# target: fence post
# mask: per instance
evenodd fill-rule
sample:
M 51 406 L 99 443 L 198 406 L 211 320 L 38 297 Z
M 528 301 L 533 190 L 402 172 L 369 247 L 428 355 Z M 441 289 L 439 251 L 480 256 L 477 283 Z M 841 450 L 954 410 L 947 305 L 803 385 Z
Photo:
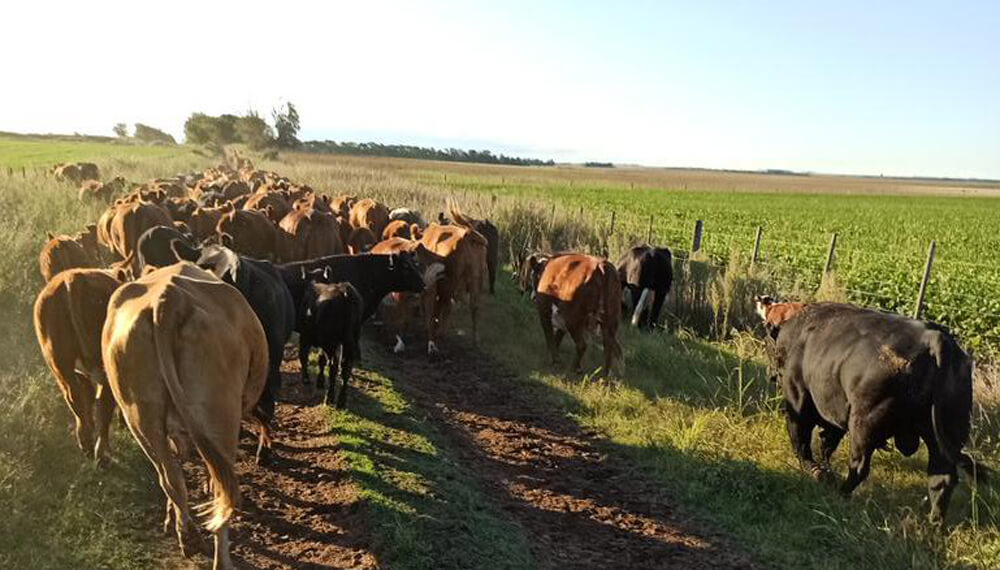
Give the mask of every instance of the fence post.
M 825 277 L 831 271 L 835 257 L 836 246 L 838 235 L 835 231 L 831 236 L 826 262 L 824 267 L 823 276 Z
M 762 238 L 762 226 L 758 226 L 756 230 L 756 234 L 755 241 L 751 263 L 751 268 L 758 261 L 759 257 L 760 249 Z
M 913 317 L 919 319 L 921 315 L 925 298 L 927 287 L 931 273 L 936 247 L 936 241 L 932 240 L 929 246 L 927 259 L 915 307 L 914 306 Z
M 700 250 L 702 241 L 703 229 L 703 220 L 697 220 L 695 224 L 692 242 L 691 253 L 692 255 Z
M 614 233 L 616 218 L 616 213 L 613 209 L 611 216 L 609 228 L 608 232 L 608 236 L 612 235 Z
M 652 245 L 653 229 L 653 221 L 654 217 L 653 214 L 650 214 L 648 228 L 647 239 L 646 243 Z
M 555 203 L 552 203 L 550 213 L 549 225 L 549 229 L 551 232 L 554 227 L 554 223 L 556 207 Z
M 26 170 L 24 166 L 21 167 L 22 178 L 26 178 Z

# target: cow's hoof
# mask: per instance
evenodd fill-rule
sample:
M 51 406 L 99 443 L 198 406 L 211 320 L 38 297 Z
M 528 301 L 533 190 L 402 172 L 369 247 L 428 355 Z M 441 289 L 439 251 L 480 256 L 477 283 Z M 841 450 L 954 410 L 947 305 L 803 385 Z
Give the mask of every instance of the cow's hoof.
M 405 349 L 405 344 L 401 337 L 397 336 L 397 340 L 395 345 L 393 349 L 394 353 L 398 354 L 403 352 Z

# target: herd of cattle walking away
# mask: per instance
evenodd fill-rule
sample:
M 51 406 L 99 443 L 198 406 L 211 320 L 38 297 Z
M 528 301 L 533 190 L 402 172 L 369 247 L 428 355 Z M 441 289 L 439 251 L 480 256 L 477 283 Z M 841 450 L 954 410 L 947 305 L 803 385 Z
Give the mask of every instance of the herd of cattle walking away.
M 240 500 L 234 468 L 241 422 L 246 421 L 258 434 L 257 459 L 266 459 L 285 345 L 297 331 L 303 383 L 310 383 L 307 363 L 312 348 L 321 348 L 317 388 L 328 378 L 327 402 L 343 408 L 353 367 L 359 357 L 360 326 L 377 312 L 396 333 L 396 352 L 404 350 L 411 318 L 422 313 L 429 353 L 434 353 L 454 302 L 465 301 L 471 314 L 473 339 L 477 338 L 480 292 L 485 282 L 494 291 L 500 236 L 492 222 L 467 217 L 453 204 L 430 225 L 415 211 L 352 196 L 329 197 L 274 173 L 257 169 L 237 155 L 234 164 L 134 185 L 119 177 L 102 183 L 93 164 L 57 165 L 52 173 L 81 186 L 80 198 L 112 202 L 99 220 L 76 235 L 51 236 L 41 252 L 40 267 L 46 283 L 35 304 L 34 321 L 40 347 L 76 420 L 75 434 L 82 451 L 103 464 L 110 459 L 109 428 L 116 406 L 156 471 L 166 498 L 165 532 L 173 525 L 184 555 L 205 549 L 190 512 L 180 463 L 191 444 L 206 463 L 212 496 L 206 527 L 214 533 L 214 566 L 230 568 L 228 522 Z M 962 451 L 971 431 L 972 361 L 946 329 L 936 324 L 842 304 L 777 303 L 771 298 L 755 299 L 765 325 L 775 379 L 785 396 L 788 431 L 795 454 L 817 480 L 834 481 L 829 461 L 844 435 L 850 433 L 849 473 L 841 489 L 847 495 L 869 475 L 871 454 L 892 439 L 900 452 L 911 456 L 923 440 L 929 451 L 928 471 L 932 521 L 942 520 L 960 468 L 982 482 L 987 471 Z M 578 253 L 531 253 L 512 260 L 520 287 L 535 303 L 547 347 L 554 362 L 567 332 L 577 347 L 572 369 L 578 372 L 590 335 L 601 332 L 605 372 L 624 372 L 617 330 L 623 316 L 642 329 L 656 328 L 673 276 L 670 250 L 641 245 L 626 251 L 617 266 L 602 258 Z M 820 428 L 821 456 L 818 463 L 811 454 L 813 428 Z

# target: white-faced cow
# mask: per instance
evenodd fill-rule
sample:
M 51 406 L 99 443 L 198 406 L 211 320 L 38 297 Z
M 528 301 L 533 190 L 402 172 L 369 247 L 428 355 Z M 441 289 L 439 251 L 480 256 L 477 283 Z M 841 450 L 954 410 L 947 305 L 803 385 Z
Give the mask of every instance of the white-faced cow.
M 671 250 L 643 244 L 630 248 L 618 262 L 618 271 L 623 289 L 629 291 L 632 303 L 631 325 L 645 329 L 653 329 L 658 322 L 664 301 L 669 293 L 673 277 Z

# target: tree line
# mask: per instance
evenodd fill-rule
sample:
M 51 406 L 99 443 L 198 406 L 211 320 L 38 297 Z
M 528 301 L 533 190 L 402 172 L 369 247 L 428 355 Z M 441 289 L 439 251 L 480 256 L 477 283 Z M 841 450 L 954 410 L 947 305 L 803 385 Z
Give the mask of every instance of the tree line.
M 294 149 L 301 144 L 297 137 L 300 126 L 299 115 L 293 103 L 287 103 L 283 109 L 272 109 L 273 128 L 255 110 L 249 110 L 243 115 L 224 114 L 217 116 L 213 116 L 198 112 L 192 114 L 186 121 L 184 127 L 186 143 L 223 145 L 235 143 L 243 143 L 256 150 L 270 148 Z
M 478 163 L 530 166 L 551 166 L 556 163 L 552 160 L 543 160 L 519 157 L 513 157 L 502 154 L 496 155 L 488 150 L 468 150 L 452 148 L 442 149 L 410 145 L 384 144 L 372 142 L 363 143 L 326 141 L 307 141 L 301 144 L 301 150 L 309 152 L 322 153 L 375 156 Z

